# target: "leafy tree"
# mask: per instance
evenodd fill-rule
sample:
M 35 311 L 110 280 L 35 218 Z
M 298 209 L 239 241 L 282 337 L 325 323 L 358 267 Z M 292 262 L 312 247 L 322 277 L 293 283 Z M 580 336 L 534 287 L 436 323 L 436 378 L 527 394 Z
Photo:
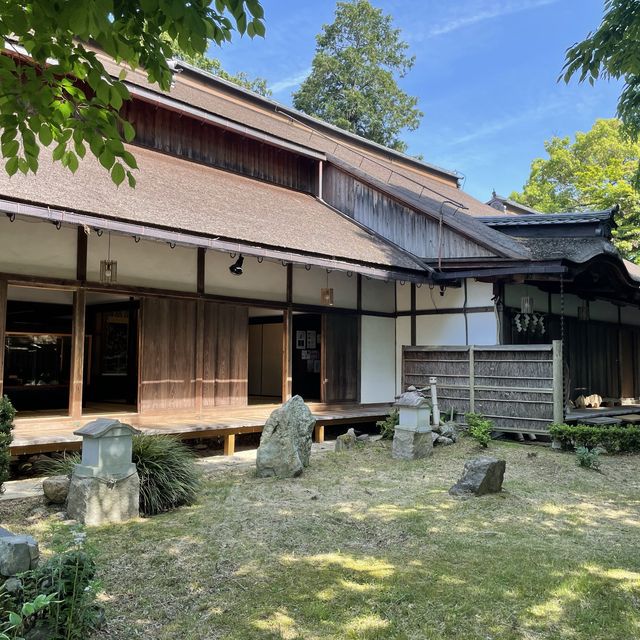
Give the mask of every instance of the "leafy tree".
M 618 116 L 623 123 L 627 133 L 636 138 L 640 135 L 640 0 L 606 0 L 604 17 L 598 29 L 590 33 L 584 41 L 575 44 L 567 50 L 563 74 L 563 80 L 567 83 L 578 73 L 580 82 L 587 80 L 592 84 L 598 79 L 623 79 L 624 85 L 617 106 Z
M 52 157 L 74 172 L 89 148 L 118 185 L 128 178 L 129 184 L 134 187 L 135 180 L 131 170 L 136 168 L 135 158 L 125 148 L 122 142 L 133 140 L 135 133 L 132 125 L 119 116 L 120 106 L 130 95 L 124 82 L 125 72 L 116 80 L 111 78 L 88 41 L 120 62 L 144 69 L 150 82 L 156 83 L 164 90 L 170 90 L 172 73 L 166 61 L 172 54 L 170 40 L 175 41 L 186 54 L 195 56 L 205 53 L 209 39 L 219 44 L 230 39 L 234 29 L 251 37 L 264 34 L 263 9 L 258 0 L 150 0 L 0 0 L 0 37 L 8 43 L 0 60 L 0 130 L 0 146 L 8 174 L 37 172 L 40 148 L 53 145 Z
M 640 145 L 624 134 L 619 119 L 599 119 L 589 132 L 577 132 L 573 142 L 567 137 L 554 137 L 544 143 L 548 158 L 539 158 L 533 161 L 530 175 L 522 191 L 512 193 L 510 198 L 543 212 L 561 212 L 585 210 L 605 210 L 619 203 L 620 211 L 616 220 L 618 227 L 614 232 L 616 245 L 624 256 L 636 262 L 640 260 L 640 194 L 634 187 L 633 180 L 640 157 Z
M 376 142 L 401 151 L 406 150 L 406 145 L 397 136 L 404 129 L 415 130 L 423 114 L 417 108 L 417 99 L 408 95 L 398 87 L 396 77 L 403 78 L 414 64 L 415 58 L 407 55 L 408 44 L 400 39 L 400 31 L 392 26 L 392 17 L 373 7 L 368 0 L 352 0 L 338 3 L 334 23 L 323 26 L 323 31 L 317 37 L 317 45 L 311 73 L 293 97 L 294 106 L 300 110 Z
M 271 96 L 272 91 L 268 88 L 266 79 L 258 77 L 252 79 L 244 72 L 240 72 L 236 74 L 231 74 L 223 69 L 220 60 L 209 57 L 205 54 L 190 55 L 184 52 L 175 44 L 173 47 L 173 56 L 209 73 L 266 97 Z

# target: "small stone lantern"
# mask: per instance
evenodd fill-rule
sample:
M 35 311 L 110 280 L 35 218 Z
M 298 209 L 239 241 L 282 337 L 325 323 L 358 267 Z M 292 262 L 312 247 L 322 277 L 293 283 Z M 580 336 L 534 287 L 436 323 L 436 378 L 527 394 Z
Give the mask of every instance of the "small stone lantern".
M 97 525 L 109 522 L 120 522 L 139 516 L 139 478 L 135 465 L 132 461 L 132 437 L 140 431 L 117 420 L 101 418 L 91 422 L 73 433 L 83 437 L 82 462 L 75 467 L 72 475 L 67 502 L 68 516 L 89 525 Z
M 427 457 L 432 453 L 433 447 L 432 431 L 429 425 L 430 417 L 430 407 L 427 399 L 414 387 L 409 387 L 408 391 L 399 396 L 394 406 L 398 408 L 399 414 L 399 424 L 395 427 L 392 451 L 392 457 L 399 459 L 414 459 Z

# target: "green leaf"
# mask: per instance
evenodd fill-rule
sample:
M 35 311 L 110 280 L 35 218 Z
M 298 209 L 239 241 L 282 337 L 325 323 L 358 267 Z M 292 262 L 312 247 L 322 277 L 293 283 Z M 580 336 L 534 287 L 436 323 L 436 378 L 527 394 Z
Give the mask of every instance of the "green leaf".
M 1 145 L 2 153 L 3 157 L 8 158 L 15 156 L 19 150 L 19 142 L 16 140 L 11 140 L 6 142 Z
M 111 169 L 114 163 L 115 158 L 112 152 L 106 147 L 102 152 L 99 157 L 99 161 L 102 166 L 106 169 Z
M 138 167 L 137 162 L 134 156 L 129 152 L 125 150 L 122 154 L 122 158 L 125 163 L 131 168 L 133 169 L 137 169 Z
M 123 134 L 126 141 L 131 143 L 135 137 L 135 130 L 133 126 L 127 121 L 123 119 L 122 124 Z
M 9 612 L 9 620 L 10 624 L 16 627 L 20 626 L 22 623 L 22 617 L 18 614 L 14 612 Z
M 48 146 L 52 142 L 53 138 L 52 132 L 50 127 L 45 123 L 41 127 L 38 136 L 40 141 L 44 146 Z
M 123 182 L 125 178 L 125 171 L 122 165 L 118 163 L 115 163 L 111 171 L 111 177 L 114 183 L 119 186 Z
M 5 165 L 5 170 L 9 176 L 13 176 L 17 172 L 18 168 L 18 157 L 14 156 L 7 161 Z

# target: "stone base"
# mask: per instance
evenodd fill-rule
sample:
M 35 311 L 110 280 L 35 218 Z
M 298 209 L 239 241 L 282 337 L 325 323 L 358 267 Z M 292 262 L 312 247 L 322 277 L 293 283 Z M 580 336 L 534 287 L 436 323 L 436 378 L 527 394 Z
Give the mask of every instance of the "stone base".
M 396 459 L 412 460 L 414 459 L 425 458 L 431 455 L 433 451 L 433 444 L 432 433 L 430 429 L 412 429 L 399 426 L 395 426 L 392 450 L 392 457 Z
M 116 482 L 112 486 L 102 479 L 72 476 L 68 494 L 67 505 L 68 517 L 88 525 L 93 526 L 109 523 L 123 522 L 139 516 L 139 502 L 140 482 L 139 477 L 137 473 L 127 478 Z

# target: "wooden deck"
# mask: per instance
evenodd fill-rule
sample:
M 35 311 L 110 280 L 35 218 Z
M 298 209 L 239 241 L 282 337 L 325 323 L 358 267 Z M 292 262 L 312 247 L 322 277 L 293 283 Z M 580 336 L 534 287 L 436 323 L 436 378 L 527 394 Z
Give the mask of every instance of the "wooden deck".
M 569 410 L 565 416 L 565 421 L 570 422 L 578 422 L 581 420 L 599 417 L 619 417 L 627 415 L 640 413 L 640 405 L 636 404 L 620 405 L 612 407 L 589 408 L 581 409 L 574 408 Z
M 260 433 L 269 415 L 278 405 L 268 404 L 242 407 L 222 407 L 197 415 L 183 415 L 179 417 L 161 416 L 144 416 L 128 412 L 88 415 L 79 420 L 53 416 L 17 418 L 15 422 L 14 438 L 11 447 L 11 455 L 17 455 L 76 450 L 81 449 L 81 438 L 74 435 L 74 431 L 88 422 L 99 417 L 110 417 L 118 419 L 148 433 L 175 435 L 183 439 L 193 439 L 223 437 L 225 454 L 234 454 L 235 436 L 244 433 Z M 390 409 L 390 404 L 376 404 L 366 405 L 350 404 L 340 405 L 308 404 L 316 419 L 315 440 L 324 441 L 324 426 L 329 425 L 352 424 L 377 421 L 385 417 Z

